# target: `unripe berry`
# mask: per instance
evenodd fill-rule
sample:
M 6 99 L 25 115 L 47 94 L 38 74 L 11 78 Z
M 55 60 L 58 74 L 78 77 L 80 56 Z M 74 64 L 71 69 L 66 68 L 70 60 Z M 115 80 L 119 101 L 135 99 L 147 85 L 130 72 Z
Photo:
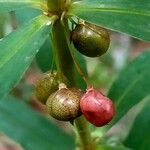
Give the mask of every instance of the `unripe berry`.
M 66 84 L 68 87 L 69 83 L 69 82 L 67 78 L 62 74 L 57 74 L 59 73 L 55 71 L 53 72 L 49 72 L 51 71 L 47 72 L 43 74 L 42 75 L 37 81 L 35 87 L 35 93 L 38 100 L 45 104 L 48 98 L 51 94 L 59 89 L 59 84 L 62 83 Z
M 100 91 L 99 91 L 95 89 L 91 88 L 87 90 L 87 91 L 82 97 L 80 101 L 80 107 L 83 114 L 88 121 L 98 127 L 104 126 L 105 125 L 111 121 L 115 113 L 115 108 L 113 102 L 108 98 L 101 94 Z
M 75 29 L 72 31 L 71 38 L 76 49 L 81 53 L 89 57 L 96 57 L 100 56 L 106 52 L 108 50 L 110 41 L 109 34 L 106 29 L 105 29 L 101 27 L 87 22 L 83 22 L 76 25 Z
M 50 96 L 48 99 L 46 103 L 46 107 L 48 114 L 49 114 L 53 117 L 58 120 L 65 121 L 70 121 L 81 115 L 80 106 L 80 101 L 81 97 L 83 94 L 79 89 L 73 88 L 63 88 L 59 90 L 51 95 Z

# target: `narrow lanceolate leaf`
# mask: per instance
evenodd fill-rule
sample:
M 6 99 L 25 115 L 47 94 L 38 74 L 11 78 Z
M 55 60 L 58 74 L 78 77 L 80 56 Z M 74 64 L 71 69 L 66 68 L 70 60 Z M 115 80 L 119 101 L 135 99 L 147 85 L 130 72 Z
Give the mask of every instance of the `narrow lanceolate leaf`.
M 24 24 L 30 20 L 31 20 L 36 17 L 40 15 L 41 15 L 41 11 L 33 8 L 23 8 L 25 9 L 20 9 L 15 11 L 16 18 L 17 22 L 19 25 L 23 25 Z
M 15 140 L 16 141 L 20 143 L 22 147 L 26 150 L 73 150 L 74 148 L 74 143 L 73 138 L 65 133 L 57 127 L 50 122 L 47 118 L 34 111 L 28 106 L 23 102 L 12 97 L 5 97 L 5 99 L 1 100 L 0 103 L 0 132 L 4 133 Z
M 128 112 L 131 107 L 132 109 L 132 107 L 143 99 L 150 94 L 150 79 L 149 81 L 150 73 L 149 65 L 150 63 L 150 49 L 146 51 L 132 62 L 129 64 L 127 66 L 120 74 L 116 80 L 111 87 L 109 91 L 108 96 L 110 98 L 114 101 L 116 108 L 116 114 L 113 121 L 108 126 L 108 128 L 115 124 L 119 119 Z
M 137 150 L 148 150 L 150 147 L 150 111 L 149 113 L 150 109 L 150 100 L 140 113 L 135 120 L 135 121 L 129 134 L 126 140 L 125 141 L 125 145 L 130 146 L 132 149 Z
M 20 79 L 26 70 L 29 66 L 38 50 L 48 36 L 50 28 L 47 24 L 47 21 L 49 24 L 49 18 L 48 18 L 44 16 L 39 16 L 23 26 L 19 29 L 18 30 L 13 32 L 6 37 L 1 40 L 0 43 L 0 98 L 7 94 L 16 84 Z
M 0 12 L 12 11 L 18 9 L 19 9 L 27 7 L 31 7 L 41 9 L 45 7 L 45 4 L 46 2 L 42 0 L 0 0 Z
M 54 61 L 53 52 L 52 50 L 50 38 L 48 37 L 44 43 L 39 50 L 39 51 L 36 56 L 36 61 L 40 69 L 44 72 L 48 71 L 52 69 L 56 69 Z M 16 13 L 16 17 L 19 24 L 21 25 L 32 19 L 37 16 L 41 13 L 39 10 L 31 8 L 27 8 L 25 9 L 17 10 Z
M 72 14 L 74 14 L 79 17 L 83 19 L 100 25 L 112 30 L 125 33 L 137 38 L 140 39 L 147 41 L 150 41 L 150 1 L 148 0 L 138 0 L 134 1 L 130 0 L 85 0 L 81 1 L 75 2 L 74 3 L 72 7 Z

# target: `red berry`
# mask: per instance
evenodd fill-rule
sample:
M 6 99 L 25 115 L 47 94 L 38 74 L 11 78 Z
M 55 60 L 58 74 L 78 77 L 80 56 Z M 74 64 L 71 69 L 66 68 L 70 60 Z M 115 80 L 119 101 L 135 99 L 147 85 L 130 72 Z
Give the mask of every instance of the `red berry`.
M 106 97 L 102 94 L 99 92 L 101 91 L 91 88 L 87 90 L 87 91 L 82 97 L 80 101 L 80 107 L 83 114 L 88 121 L 98 127 L 104 126 L 105 125 L 111 121 L 115 113 L 115 108 L 113 103 L 110 99 Z

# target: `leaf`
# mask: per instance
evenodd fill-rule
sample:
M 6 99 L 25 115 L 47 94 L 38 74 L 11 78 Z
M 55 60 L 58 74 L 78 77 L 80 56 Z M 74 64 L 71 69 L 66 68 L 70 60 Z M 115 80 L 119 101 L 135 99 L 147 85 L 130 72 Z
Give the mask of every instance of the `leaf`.
M 150 63 L 150 49 L 149 49 L 146 51 L 130 63 L 121 71 L 119 76 L 118 77 L 112 85 L 108 93 L 108 97 L 114 101 L 116 108 L 116 114 L 112 122 L 106 127 L 109 128 L 122 118 L 134 105 L 138 103 L 143 99 L 150 94 L 150 79 L 149 81 L 150 73 L 149 65 Z
M 22 25 L 29 21 L 30 20 L 40 15 L 42 15 L 42 12 L 39 10 L 31 8 L 23 8 L 25 9 L 20 9 L 15 11 L 17 21 L 18 25 Z
M 128 34 L 136 38 L 141 39 L 146 41 L 150 41 L 150 4 L 149 0 L 139 0 L 135 2 L 136 1 L 126 0 L 92 0 L 94 1 L 88 0 L 84 0 L 82 1 L 76 2 L 72 5 L 72 9 L 71 13 L 78 16 L 79 17 L 90 22 L 96 23 L 109 29 Z
M 47 38 L 45 42 L 41 48 L 40 49 L 36 56 L 36 61 L 41 70 L 44 72 L 48 71 L 52 69 L 56 69 L 55 63 L 54 62 L 54 58 L 52 49 L 51 42 L 50 38 Z
M 149 131 L 150 127 L 150 100 L 147 104 L 139 114 L 136 118 L 131 130 L 127 138 L 124 143 L 125 143 L 125 145 L 129 146 L 134 149 L 137 150 L 148 150 L 150 146 L 150 129 Z
M 42 1 L 44 0 L 0 0 L 0 12 L 4 12 L 11 11 L 18 9 L 19 9 L 27 7 L 31 7 L 41 9 L 42 7 L 46 7 L 44 6 L 45 4 L 43 3 L 47 3 Z
M 46 24 L 49 20 L 50 19 L 44 16 L 40 16 L 23 26 L 0 41 L 0 91 L 0 98 L 6 95 L 16 84 L 21 78 L 31 63 L 35 55 L 40 47 L 44 42 L 48 36 L 49 32 L 49 28 Z
M 75 48 L 73 48 L 75 57 L 79 63 L 83 70 L 86 75 L 87 73 L 87 69 L 86 60 L 82 54 L 78 52 Z
M 36 61 L 38 65 L 43 72 L 50 71 L 48 70 L 52 69 L 52 65 L 54 70 L 56 68 L 54 63 L 53 60 L 54 59 L 53 56 L 52 48 L 50 39 L 49 36 L 41 47 L 39 51 L 36 56 Z M 19 25 L 21 25 L 32 19 L 40 14 L 41 12 L 38 10 L 30 8 L 24 8 L 26 9 L 17 10 L 16 13 L 17 23 L 18 21 Z
M 21 144 L 25 150 L 72 150 L 74 147 L 74 143 L 73 138 L 65 133 L 64 132 L 54 125 L 45 117 L 33 110 L 22 101 L 9 96 L 4 99 L 0 101 L 0 130 Z
M 43 72 L 45 72 L 51 69 L 52 69 L 53 58 L 52 49 L 50 41 L 50 40 L 49 36 L 41 47 L 39 51 L 36 56 L 36 61 L 38 65 Z M 37 16 L 40 15 L 41 12 L 38 10 L 30 8 L 24 8 L 26 9 L 17 10 L 16 12 L 16 16 L 18 24 L 21 25 L 32 19 Z M 55 66 L 54 69 L 56 68 Z

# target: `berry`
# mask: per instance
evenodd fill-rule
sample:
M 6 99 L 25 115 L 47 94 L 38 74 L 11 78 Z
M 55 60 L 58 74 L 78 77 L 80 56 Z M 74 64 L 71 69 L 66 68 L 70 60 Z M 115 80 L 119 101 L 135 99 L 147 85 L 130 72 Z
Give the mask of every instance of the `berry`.
M 106 52 L 108 50 L 110 41 L 109 34 L 106 29 L 105 29 L 101 27 L 87 22 L 83 22 L 76 25 L 75 29 L 72 31 L 71 38 L 76 49 L 81 53 L 89 57 L 96 57 L 100 56 Z
M 46 107 L 48 114 L 49 114 L 53 117 L 58 120 L 65 121 L 70 121 L 81 115 L 80 106 L 80 101 L 81 97 L 83 94 L 79 89 L 73 88 L 64 88 L 60 89 L 51 95 L 50 96 L 47 101 L 46 103 Z
M 55 71 L 53 72 L 49 72 L 51 71 L 47 72 L 43 74 L 40 77 L 37 81 L 35 87 L 35 93 L 38 100 L 45 104 L 48 98 L 51 94 L 59 89 L 59 84 L 62 83 L 67 84 L 65 85 L 69 86 L 69 82 L 67 78 L 62 74 L 57 74 L 59 73 Z
M 87 91 L 82 97 L 80 101 L 80 107 L 83 114 L 88 121 L 98 127 L 104 126 L 105 125 L 109 123 L 112 119 L 115 113 L 115 108 L 113 102 L 108 98 L 101 94 L 100 91 L 92 88 L 91 88 L 87 90 Z

